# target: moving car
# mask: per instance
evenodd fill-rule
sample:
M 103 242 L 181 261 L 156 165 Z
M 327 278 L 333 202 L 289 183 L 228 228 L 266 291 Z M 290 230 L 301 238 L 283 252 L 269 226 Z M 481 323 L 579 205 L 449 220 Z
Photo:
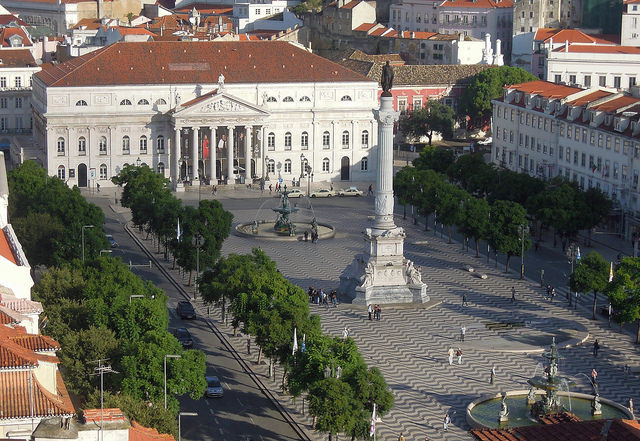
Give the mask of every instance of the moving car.
M 192 337 L 189 331 L 185 328 L 178 328 L 174 330 L 174 335 L 178 341 L 182 344 L 183 348 L 190 348 L 193 346 L 193 342 Z
M 363 192 L 352 186 L 347 189 L 341 189 L 338 194 L 342 197 L 347 196 L 362 196 Z
M 330 197 L 331 197 L 335 195 L 335 191 L 327 189 L 322 189 L 311 192 L 310 196 L 313 198 L 319 197 L 317 198 Z
M 306 194 L 299 189 L 295 188 L 295 189 L 288 190 L 288 198 L 298 198 L 306 196 L 304 195 Z M 275 196 L 279 196 L 278 194 Z
M 181 319 L 195 319 L 196 315 L 195 310 L 192 304 L 188 301 L 180 301 L 176 307 L 176 311 L 178 315 Z
M 222 397 L 224 393 L 220 380 L 217 376 L 208 376 L 205 377 L 207 384 L 207 388 L 205 394 L 206 397 Z
M 111 247 L 114 248 L 118 247 L 118 245 L 113 236 L 109 234 L 107 234 L 106 237 L 107 238 L 109 242 Z

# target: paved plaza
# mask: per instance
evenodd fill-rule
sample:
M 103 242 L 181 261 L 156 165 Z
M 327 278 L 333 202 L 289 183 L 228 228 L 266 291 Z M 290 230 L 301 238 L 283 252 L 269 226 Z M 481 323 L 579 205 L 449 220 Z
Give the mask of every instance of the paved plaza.
M 480 396 L 510 390 L 526 388 L 526 380 L 542 369 L 541 352 L 554 335 L 564 357 L 559 364 L 560 373 L 571 377 L 576 383 L 573 391 L 589 393 L 591 389 L 584 375 L 597 368 L 601 396 L 625 404 L 630 396 L 640 401 L 640 383 L 637 376 L 624 376 L 623 365 L 640 366 L 640 358 L 632 336 L 620 332 L 617 326 L 610 330 L 606 322 L 589 320 L 586 304 L 576 311 L 567 309 L 564 296 L 557 296 L 554 304 L 546 300 L 538 281 L 521 280 L 513 273 L 505 275 L 503 266 L 496 268 L 484 258 L 475 258 L 472 251 L 462 251 L 460 243 L 447 244 L 447 237 L 434 236 L 432 231 L 424 232 L 424 225 L 414 226 L 409 218 L 405 222 L 399 216 L 396 223 L 406 229 L 405 256 L 422 267 L 422 276 L 432 300 L 426 305 L 383 305 L 381 321 L 369 321 L 365 308 L 345 303 L 330 309 L 312 304 L 311 310 L 322 317 L 323 331 L 338 337 L 346 325 L 369 365 L 380 369 L 395 395 L 395 407 L 378 424 L 378 440 L 396 440 L 401 431 L 408 440 L 423 440 L 426 434 L 430 440 L 471 440 L 465 418 L 466 405 Z M 314 200 L 313 213 L 299 200 L 300 217 L 314 216 L 337 227 L 336 237 L 313 244 L 309 242 L 281 242 L 252 240 L 232 234 L 224 243 L 223 254 L 249 252 L 254 247 L 260 247 L 276 261 L 281 272 L 304 289 L 311 285 L 326 291 L 337 288 L 340 274 L 365 245 L 361 234 L 373 213 L 373 198 Z M 234 215 L 234 224 L 272 217 L 269 207 L 275 206 L 277 199 L 258 196 L 254 191 L 253 198 L 237 193 L 218 195 L 221 201 Z M 302 403 L 281 395 L 283 405 L 298 413 L 297 417 L 310 431 L 310 418 L 301 416 Z M 462 364 L 449 366 L 447 352 L 451 346 L 463 350 Z M 231 330 L 219 323 L 239 353 L 244 354 L 244 338 L 231 338 Z M 447 433 L 442 431 L 442 420 L 448 411 L 453 418 Z M 602 343 L 598 358 L 593 357 L 591 350 L 595 337 Z M 256 374 L 266 376 L 266 366 L 253 364 Z M 494 386 L 489 383 L 490 370 L 495 365 L 497 374 Z M 465 342 L 459 340 L 461 325 L 467 328 Z M 462 297 L 466 292 L 470 305 L 462 307 Z M 511 286 L 516 288 L 516 302 L 511 301 Z M 185 201 L 193 200 L 193 195 L 182 195 Z M 272 380 L 271 387 L 276 391 L 279 383 Z M 476 273 L 486 274 L 486 279 L 477 278 Z

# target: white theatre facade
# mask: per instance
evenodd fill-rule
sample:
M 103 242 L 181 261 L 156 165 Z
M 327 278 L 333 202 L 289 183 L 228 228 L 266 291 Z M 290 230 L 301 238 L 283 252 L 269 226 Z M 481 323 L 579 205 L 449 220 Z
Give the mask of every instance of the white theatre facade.
M 306 180 L 309 166 L 313 181 L 374 181 L 377 126 L 373 111 L 376 107 L 378 83 L 287 42 L 263 42 L 165 42 L 119 43 L 59 65 L 46 65 L 33 81 L 34 140 L 49 174 L 63 179 L 71 186 L 112 186 L 111 180 L 126 164 L 145 164 L 171 180 L 176 189 L 186 182 L 196 186 L 202 183 L 248 183 L 259 179 Z

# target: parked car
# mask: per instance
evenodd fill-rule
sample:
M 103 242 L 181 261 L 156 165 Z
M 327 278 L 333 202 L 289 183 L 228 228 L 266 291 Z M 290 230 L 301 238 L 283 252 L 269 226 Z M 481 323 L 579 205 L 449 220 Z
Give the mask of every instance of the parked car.
M 362 196 L 363 192 L 359 190 L 355 187 L 350 187 L 347 189 L 341 189 L 338 194 L 342 197 L 347 196 Z
M 205 393 L 206 397 L 222 397 L 224 393 L 220 380 L 217 376 L 208 376 L 205 378 L 207 383 L 207 388 Z
M 108 240 L 110 244 L 111 248 L 115 248 L 118 247 L 118 243 L 117 243 L 112 235 L 108 234 L 107 233 L 106 237 Z
M 288 190 L 288 198 L 297 198 L 304 197 L 305 195 L 305 193 L 299 189 L 295 188 L 295 189 Z M 276 193 L 276 197 L 280 197 L 280 195 Z
M 195 319 L 196 315 L 195 310 L 192 304 L 188 301 L 180 301 L 176 307 L 176 311 L 178 315 L 181 319 Z
M 190 348 L 193 346 L 193 342 L 192 337 L 188 329 L 184 328 L 178 328 L 174 330 L 174 335 L 178 341 L 182 344 L 183 348 Z
M 322 198 L 331 197 L 335 195 L 336 193 L 335 191 L 327 189 L 322 189 L 311 192 L 310 196 L 313 198 L 317 198 L 315 197 Z

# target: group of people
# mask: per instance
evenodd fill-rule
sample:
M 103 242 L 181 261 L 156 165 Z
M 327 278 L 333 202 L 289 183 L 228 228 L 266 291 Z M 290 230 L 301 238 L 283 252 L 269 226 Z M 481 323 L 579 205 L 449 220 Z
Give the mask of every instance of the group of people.
M 324 305 L 328 310 L 329 306 L 329 301 L 335 307 L 337 308 L 338 301 L 337 300 L 337 291 L 333 290 L 328 294 L 321 288 L 317 290 L 313 287 L 311 285 L 308 289 L 309 301 L 314 304 L 320 305 Z
M 552 303 L 556 295 L 556 291 L 554 287 L 553 287 L 549 284 L 547 284 L 546 291 L 546 299 L 550 301 Z
M 380 320 L 381 314 L 381 309 L 380 305 L 377 304 L 373 305 L 369 304 L 368 307 L 368 316 L 369 320 L 373 320 L 374 317 L 376 320 Z
M 318 242 L 318 238 L 319 238 L 317 231 L 318 230 L 312 229 L 311 231 L 307 230 L 305 230 L 304 235 L 304 240 L 305 242 L 308 241 L 309 237 L 311 238 L 311 242 L 315 244 L 316 243 Z

